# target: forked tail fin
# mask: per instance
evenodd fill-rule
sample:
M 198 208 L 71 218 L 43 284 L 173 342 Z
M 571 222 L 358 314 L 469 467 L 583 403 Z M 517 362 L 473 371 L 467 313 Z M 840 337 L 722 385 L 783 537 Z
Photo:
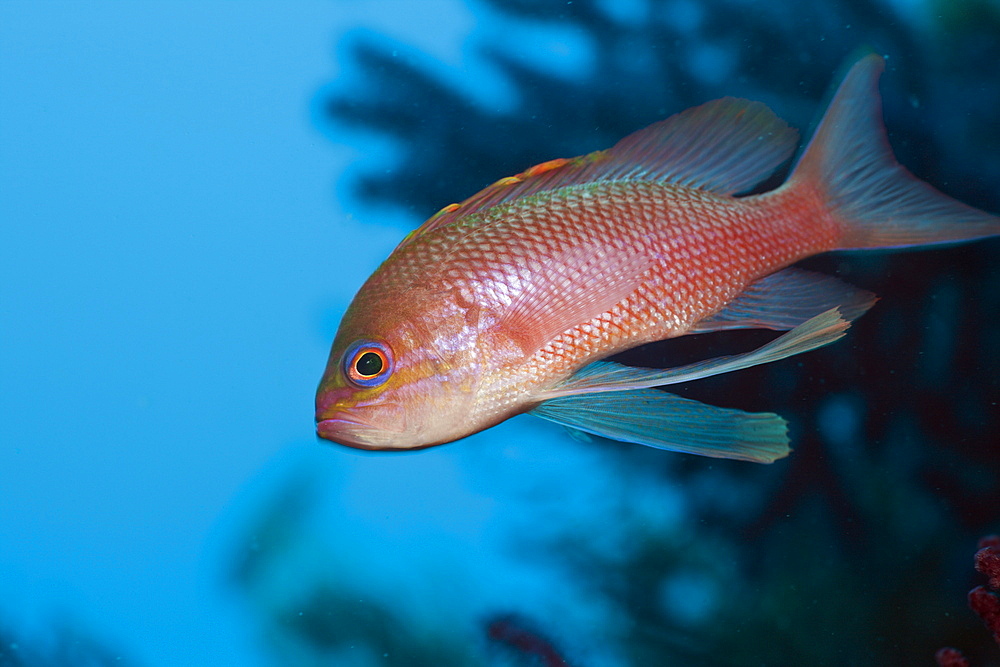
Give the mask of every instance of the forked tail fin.
M 884 68 L 884 59 L 871 53 L 854 64 L 838 89 L 808 146 L 801 156 L 785 187 L 815 187 L 842 231 L 836 249 L 893 248 L 959 242 L 1000 234 L 1000 218 L 966 205 L 943 194 L 911 174 L 895 160 L 883 124 L 878 79 Z

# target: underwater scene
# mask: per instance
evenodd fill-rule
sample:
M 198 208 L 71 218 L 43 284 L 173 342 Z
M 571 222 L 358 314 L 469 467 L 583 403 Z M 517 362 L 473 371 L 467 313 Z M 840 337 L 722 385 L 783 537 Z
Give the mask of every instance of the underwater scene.
M 194 3 L 6 0 L 0 4 L 0 667 L 223 665 L 257 666 L 526 667 L 1000 665 L 1000 220 L 1000 4 L 994 0 L 844 0 L 792 3 L 739 0 L 324 0 Z

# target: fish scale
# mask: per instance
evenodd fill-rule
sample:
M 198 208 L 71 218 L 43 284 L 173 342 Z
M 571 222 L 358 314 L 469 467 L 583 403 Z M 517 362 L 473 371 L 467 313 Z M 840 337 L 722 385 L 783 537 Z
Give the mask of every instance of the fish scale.
M 603 437 L 701 455 L 770 463 L 790 452 L 786 421 L 771 413 L 747 413 L 694 402 L 658 388 L 772 362 L 835 342 L 875 301 L 874 295 L 831 278 L 789 267 L 804 257 L 831 250 L 907 247 L 960 242 L 1000 234 L 1000 219 L 951 199 L 910 175 L 893 157 L 882 124 L 877 84 L 885 62 L 873 53 L 853 65 L 786 182 L 773 192 L 741 197 L 792 157 L 799 135 L 761 103 L 725 97 L 685 111 L 622 139 L 613 148 L 570 159 L 554 159 L 500 180 L 461 203 L 448 205 L 407 236 L 360 289 L 341 321 L 315 401 L 318 435 L 349 446 L 371 449 L 412 449 L 451 442 L 524 412 Z M 760 328 L 786 332 L 756 350 L 667 369 L 632 368 L 604 360 L 618 352 L 650 341 L 738 328 Z
M 546 259 L 568 247 L 601 244 L 621 252 L 642 254 L 657 259 L 636 290 L 614 307 L 556 336 L 528 359 L 496 369 L 482 380 L 489 388 L 474 418 L 496 414 L 546 383 L 569 374 L 592 361 L 646 343 L 685 334 L 691 324 L 718 310 L 746 285 L 801 258 L 833 247 L 836 230 L 814 205 L 768 201 L 762 196 L 741 199 L 737 207 L 732 200 L 681 186 L 642 181 L 598 184 L 582 195 L 572 187 L 546 197 L 483 213 L 480 220 L 465 221 L 454 228 L 441 228 L 414 243 L 415 261 L 404 271 L 425 284 L 441 279 L 441 290 L 471 288 L 483 295 L 482 308 L 499 310 L 509 304 L 509 292 L 475 290 L 484 280 L 515 275 L 518 268 L 534 263 L 544 267 Z M 434 273 L 412 271 L 413 267 L 441 261 L 435 248 L 453 248 Z M 787 228 L 799 233 L 782 244 L 769 242 Z M 786 211 L 797 210 L 793 218 Z

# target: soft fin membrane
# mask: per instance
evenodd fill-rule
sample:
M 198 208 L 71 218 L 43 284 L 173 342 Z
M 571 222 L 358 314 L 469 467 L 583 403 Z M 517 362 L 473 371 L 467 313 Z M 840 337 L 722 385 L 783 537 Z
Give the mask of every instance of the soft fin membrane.
M 547 401 L 533 410 L 532 414 L 581 431 L 620 441 L 637 443 L 658 448 L 719 458 L 726 458 L 768 463 L 787 455 L 790 450 L 785 419 L 770 413 L 748 413 L 737 410 L 716 407 L 653 389 L 565 396 Z
M 718 357 L 675 368 L 657 369 L 627 366 L 613 362 L 599 361 L 589 364 L 567 379 L 539 396 L 543 400 L 570 395 L 612 391 L 620 391 L 669 385 L 692 381 L 776 361 L 830 344 L 843 336 L 849 326 L 849 322 L 841 317 L 838 309 L 832 309 L 810 319 L 765 345 L 747 353 Z
M 838 89 L 808 146 L 802 155 L 786 187 L 816 188 L 842 229 L 838 249 L 893 248 L 960 242 L 1000 234 L 1000 219 L 948 197 L 914 176 L 895 161 L 883 124 L 878 82 L 885 65 L 880 55 L 869 54 L 853 66 Z
M 747 353 L 716 358 L 672 369 L 637 368 L 604 361 L 592 363 L 541 396 L 542 401 L 531 413 L 565 426 L 612 439 L 707 456 L 769 463 L 789 453 L 786 422 L 772 413 L 751 413 L 711 406 L 656 390 L 651 387 L 690 381 L 778 360 L 826 345 L 842 337 L 849 325 L 835 308 L 809 319 L 766 345 Z

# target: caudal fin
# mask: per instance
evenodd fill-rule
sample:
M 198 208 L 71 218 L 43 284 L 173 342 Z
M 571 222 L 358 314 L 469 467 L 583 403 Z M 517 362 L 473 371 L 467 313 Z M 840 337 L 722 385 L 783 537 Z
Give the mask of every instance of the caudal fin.
M 841 230 L 837 249 L 892 248 L 959 242 L 1000 234 L 1000 218 L 966 205 L 947 196 L 915 177 L 895 160 L 883 124 L 878 79 L 884 68 L 884 59 L 871 53 L 854 64 L 838 89 L 812 139 L 796 165 L 786 187 L 809 186 L 817 188 Z

